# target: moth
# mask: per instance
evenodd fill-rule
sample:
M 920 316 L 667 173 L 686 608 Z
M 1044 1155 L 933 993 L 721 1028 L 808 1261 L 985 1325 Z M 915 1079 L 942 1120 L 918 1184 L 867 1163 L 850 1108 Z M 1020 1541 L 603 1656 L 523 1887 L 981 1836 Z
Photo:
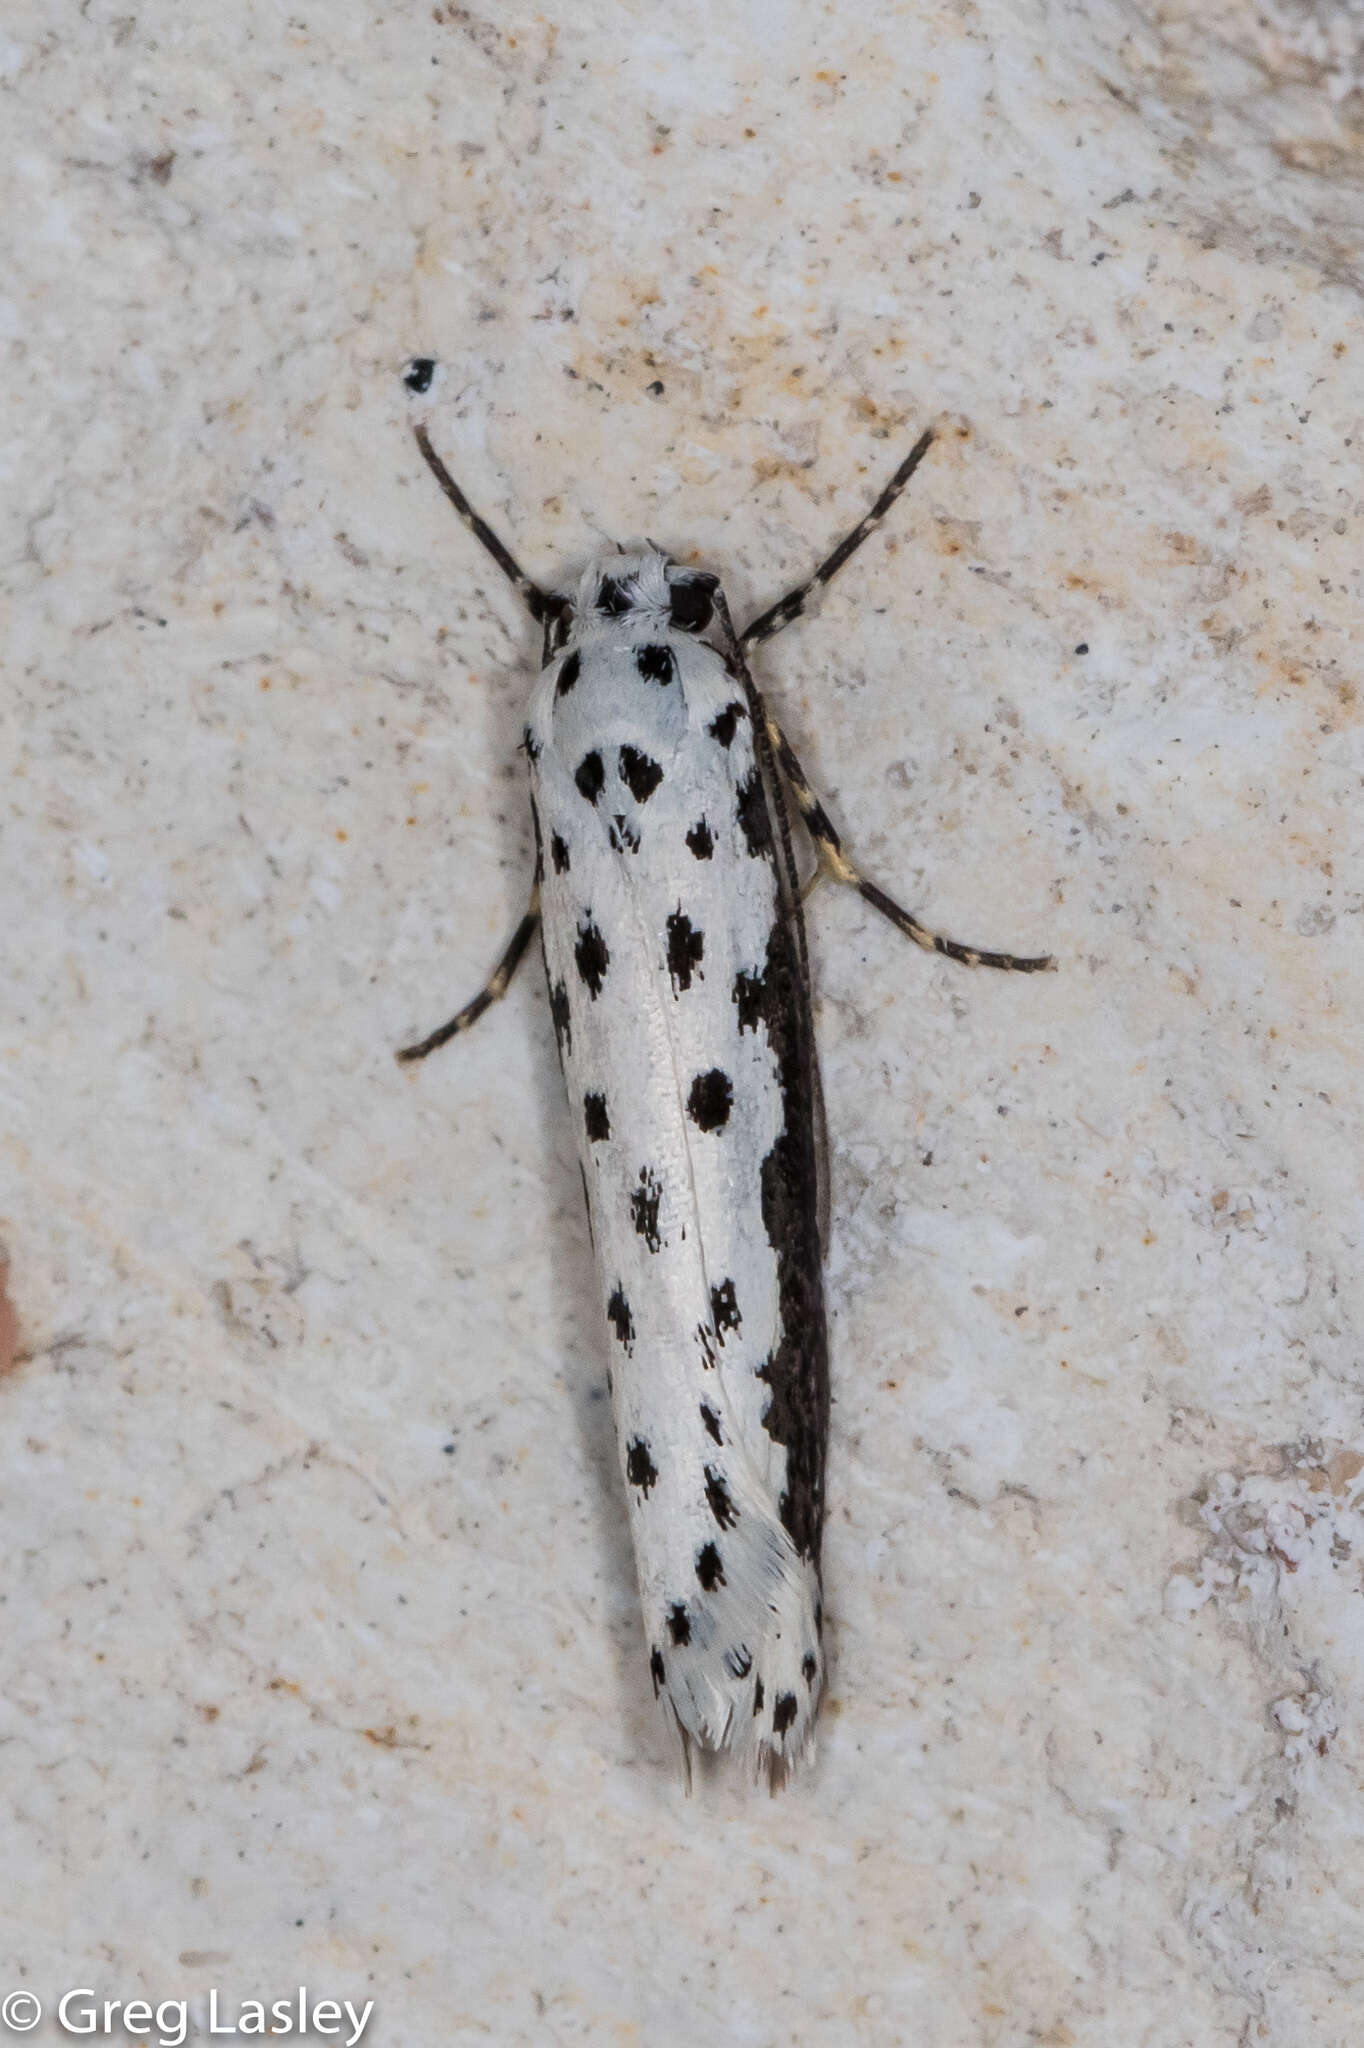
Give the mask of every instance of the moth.
M 538 928 L 581 1168 L 601 1296 L 616 1440 L 630 1520 L 652 1683 L 679 1731 L 688 1778 L 691 1750 L 734 1752 L 775 1791 L 809 1757 L 826 1672 L 820 1563 L 830 1396 L 821 1264 L 827 1209 L 826 1150 L 792 805 L 812 842 L 819 872 L 851 886 L 917 945 L 963 963 L 1032 972 L 1055 963 L 967 946 L 927 929 L 856 867 L 752 677 L 746 656 L 797 618 L 892 508 L 934 441 L 925 430 L 863 519 L 805 581 L 737 632 L 719 578 L 654 547 L 596 554 L 570 588 L 541 590 L 474 510 L 419 425 L 417 446 L 451 505 L 516 588 L 542 632 L 542 664 L 524 726 L 537 864 L 528 908 L 489 983 L 447 1023 L 397 1056 L 416 1062 L 471 1025 L 505 993 Z

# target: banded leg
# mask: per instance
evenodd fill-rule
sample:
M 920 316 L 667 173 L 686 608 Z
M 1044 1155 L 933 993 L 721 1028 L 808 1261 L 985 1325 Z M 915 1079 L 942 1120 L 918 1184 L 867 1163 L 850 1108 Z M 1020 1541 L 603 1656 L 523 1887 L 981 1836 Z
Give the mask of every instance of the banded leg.
M 474 1024 L 492 1004 L 504 996 L 538 926 L 540 915 L 540 893 L 538 883 L 533 890 L 529 906 L 495 971 L 484 988 L 449 1021 L 418 1043 L 399 1050 L 395 1056 L 401 1064 L 422 1059 Z
M 819 866 L 803 894 L 808 894 L 822 872 L 856 889 L 864 900 L 922 948 L 971 966 L 981 965 L 1020 972 L 1055 971 L 1054 956 L 1021 956 L 969 946 L 929 929 L 861 873 L 844 852 L 839 837 L 816 793 L 811 789 L 789 742 L 771 713 L 766 714 L 767 732 L 784 778 L 817 851 Z
M 739 642 L 745 648 L 750 648 L 768 639 L 801 616 L 811 595 L 828 584 L 843 565 L 878 526 L 905 488 L 934 440 L 933 429 L 927 429 L 921 436 L 877 499 L 869 512 L 802 584 L 793 589 L 744 629 Z

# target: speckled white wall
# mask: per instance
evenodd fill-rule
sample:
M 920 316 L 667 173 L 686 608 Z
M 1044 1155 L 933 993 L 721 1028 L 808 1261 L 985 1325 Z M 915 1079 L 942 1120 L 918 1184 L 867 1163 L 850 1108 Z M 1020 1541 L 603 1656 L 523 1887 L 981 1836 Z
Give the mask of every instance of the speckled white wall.
M 365 2039 L 389 2048 L 496 2041 L 1346 2048 L 1364 2035 L 1359 1102 L 1361 327 L 1364 63 L 1358 7 L 1083 5 L 578 4 L 557 22 L 523 8 L 10 1 L 0 35 L 5 134 L 6 943 L 0 1220 L 18 1329 L 0 1315 L 3 1543 L 4 1983 L 49 2007 L 71 1985 L 114 1999 L 372 1998 Z M 523 902 L 531 858 L 516 742 L 534 636 L 421 467 L 400 372 L 414 353 L 439 358 L 431 431 L 471 494 L 544 579 L 606 537 L 654 539 L 724 567 L 739 611 L 771 598 L 845 529 L 925 422 L 945 431 L 887 529 L 760 669 L 806 764 L 869 869 L 962 938 L 1057 952 L 1057 976 L 1013 983 L 922 958 L 850 899 L 810 905 L 836 1178 L 830 1285 L 836 1399 L 826 1563 L 836 1667 L 816 1771 L 775 1803 L 720 1775 L 686 1799 L 649 1691 L 611 1449 L 585 1228 L 543 995 L 532 971 L 480 1032 L 412 1075 L 390 1053 L 478 985 Z

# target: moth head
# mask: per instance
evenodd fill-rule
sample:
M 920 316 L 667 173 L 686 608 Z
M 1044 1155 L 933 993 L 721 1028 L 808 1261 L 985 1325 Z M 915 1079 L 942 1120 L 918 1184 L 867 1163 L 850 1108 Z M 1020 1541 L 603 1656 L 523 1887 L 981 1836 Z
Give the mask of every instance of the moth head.
M 634 619 L 653 626 L 667 620 L 669 603 L 668 557 L 651 545 L 641 550 L 610 549 L 602 551 L 589 562 L 572 591 L 553 600 L 565 608 L 566 625 L 559 628 L 563 638 L 551 642 L 551 649 Z
M 576 645 L 602 629 L 634 624 L 656 633 L 661 627 L 700 636 L 712 625 L 717 576 L 674 561 L 652 542 L 645 549 L 604 551 L 589 563 L 572 591 L 559 593 L 550 602 L 553 609 L 546 628 L 546 656 L 553 656 L 570 644 Z

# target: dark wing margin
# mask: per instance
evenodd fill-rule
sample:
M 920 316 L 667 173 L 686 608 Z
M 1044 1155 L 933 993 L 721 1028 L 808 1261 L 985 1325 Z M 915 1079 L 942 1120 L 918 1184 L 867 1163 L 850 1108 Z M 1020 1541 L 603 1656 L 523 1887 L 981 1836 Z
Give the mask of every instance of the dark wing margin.
M 812 992 L 799 870 L 796 862 L 785 788 L 771 741 L 765 702 L 750 673 L 722 588 L 717 586 L 712 598 L 725 642 L 722 650 L 732 673 L 743 687 L 753 727 L 755 751 L 769 813 L 775 822 L 774 847 L 779 909 L 783 921 L 795 935 L 801 979 L 807 992 Z M 822 1252 L 827 1248 L 830 1220 L 831 1169 L 826 1109 L 812 1020 L 810 1024 L 810 1068 L 817 1190 L 817 1227 Z
M 777 1063 L 785 1126 L 762 1165 L 763 1223 L 777 1256 L 780 1329 L 776 1345 L 761 1374 L 772 1392 L 764 1427 L 787 1451 L 786 1489 L 779 1504 L 782 1521 L 801 1553 L 818 1564 L 824 1508 L 824 1474 L 830 1400 L 826 1325 L 822 1285 L 822 1212 L 827 1204 L 827 1165 L 824 1153 L 823 1104 L 813 1026 L 808 953 L 788 807 L 768 729 L 764 703 L 744 660 L 722 589 L 715 590 L 715 607 L 724 657 L 745 695 L 752 726 L 754 753 L 772 833 L 771 856 L 777 883 L 778 914 L 769 939 L 765 1023 Z

